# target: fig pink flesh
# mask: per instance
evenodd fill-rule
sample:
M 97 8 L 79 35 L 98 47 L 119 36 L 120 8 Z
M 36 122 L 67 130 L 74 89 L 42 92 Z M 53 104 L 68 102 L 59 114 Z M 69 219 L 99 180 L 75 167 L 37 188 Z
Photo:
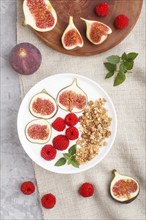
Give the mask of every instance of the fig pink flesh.
M 107 35 L 108 30 L 109 30 L 105 25 L 95 22 L 94 22 L 91 27 L 90 35 L 90 39 L 91 38 L 93 42 L 97 43 L 100 42 L 101 38 L 103 35 Z
M 64 40 L 65 46 L 71 46 L 75 45 L 82 44 L 82 40 L 81 37 L 76 30 L 73 29 L 69 31 L 65 34 Z
M 137 186 L 136 182 L 130 179 L 126 179 L 122 180 L 122 179 L 118 181 L 117 181 L 113 187 L 112 190 L 115 196 L 119 197 L 122 196 L 126 195 L 129 196 L 131 192 L 132 193 L 135 192 L 137 190 Z
M 53 16 L 52 15 L 52 14 L 47 7 L 44 0 L 36 0 L 38 1 L 31 0 L 27 0 L 27 5 L 36 22 L 36 26 L 39 28 L 46 28 L 51 27 L 53 26 L 55 21 Z
M 70 111 L 74 110 L 72 109 L 76 107 L 78 109 L 83 109 L 85 107 L 86 103 L 86 97 L 84 95 L 78 94 L 72 91 L 68 90 L 69 91 L 64 91 L 59 97 L 59 102 L 64 106 Z
M 34 124 L 35 125 L 31 125 L 28 129 L 28 131 L 27 131 L 30 138 L 40 140 L 46 140 L 48 137 L 49 133 L 48 129 L 46 125 L 42 125 Z
M 33 111 L 42 115 L 48 115 L 54 112 L 55 108 L 53 103 L 52 102 L 48 100 L 44 100 L 40 98 L 37 98 L 36 101 L 34 101 L 32 105 Z

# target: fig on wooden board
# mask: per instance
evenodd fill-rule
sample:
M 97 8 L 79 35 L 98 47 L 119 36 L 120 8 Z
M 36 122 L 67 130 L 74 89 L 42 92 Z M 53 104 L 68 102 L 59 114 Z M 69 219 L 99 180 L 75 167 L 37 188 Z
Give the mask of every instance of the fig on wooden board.
M 16 72 L 24 75 L 28 75 L 32 74 L 38 70 L 40 66 L 42 61 L 42 57 L 40 52 L 38 48 L 37 48 L 32 44 L 25 42 L 23 43 L 17 44 L 11 51 L 9 57 L 9 62 L 11 66 Z
M 24 25 L 28 25 L 30 26 L 37 31 L 41 32 L 45 32 L 50 31 L 54 28 L 57 22 L 57 16 L 56 12 L 52 6 L 49 0 L 24 0 L 23 5 L 23 10 L 25 18 Z
M 27 124 L 25 130 L 26 137 L 30 142 L 38 144 L 42 144 L 46 143 L 50 140 L 51 134 L 51 126 L 49 122 L 43 119 L 36 119 L 32 121 Z
M 140 190 L 140 187 L 137 181 L 131 177 L 123 175 L 118 173 L 117 170 L 113 170 L 114 177 L 110 185 L 110 193 L 113 199 L 114 199 L 119 202 L 124 203 L 129 203 L 133 201 L 138 195 Z
M 46 90 L 43 90 L 43 91 L 37 94 L 31 99 L 29 107 L 30 111 L 32 115 L 38 118 L 42 118 L 47 119 L 52 118 L 56 113 L 58 108 L 57 107 L 55 100 L 51 95 L 46 92 Z
M 79 48 L 83 47 L 83 43 L 84 45 L 82 37 L 75 25 L 74 26 L 73 18 L 74 17 L 70 16 L 69 21 L 69 23 L 63 34 L 61 39 L 63 47 L 67 50 L 79 49 Z
M 108 35 L 112 33 L 112 29 L 108 26 L 101 22 L 96 21 L 92 20 L 88 20 L 83 18 L 80 19 L 84 21 L 85 21 L 86 25 L 86 36 L 88 40 L 92 43 L 96 45 L 98 45 L 102 43 L 107 39 Z
M 57 96 L 56 103 L 57 101 L 58 106 L 64 110 L 77 113 L 82 111 L 86 105 L 87 103 L 87 96 L 85 92 L 79 87 L 77 83 L 77 79 L 74 79 L 71 85 L 68 86 L 59 91 L 58 95 Z

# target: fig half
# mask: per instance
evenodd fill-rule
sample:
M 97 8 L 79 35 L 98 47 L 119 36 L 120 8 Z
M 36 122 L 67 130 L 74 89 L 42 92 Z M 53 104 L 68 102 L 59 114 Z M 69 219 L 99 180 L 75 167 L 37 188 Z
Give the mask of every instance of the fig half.
M 137 181 L 131 177 L 119 174 L 116 170 L 113 170 L 114 177 L 110 185 L 110 193 L 113 199 L 114 199 L 119 202 L 124 203 L 129 203 L 131 202 L 138 196 L 140 189 L 139 185 Z
M 74 79 L 71 85 L 68 86 L 59 91 L 59 92 L 57 96 L 56 103 L 57 101 L 58 106 L 64 110 L 76 113 L 81 112 L 83 110 L 87 103 L 87 96 L 85 92 L 79 87 L 77 83 L 77 79 Z
M 42 118 L 47 119 L 51 118 L 56 114 L 57 110 L 57 106 L 55 101 L 53 97 L 50 95 L 44 90 L 43 91 L 35 95 L 30 102 L 30 104 L 29 108 L 32 115 L 38 118 Z
M 26 136 L 29 141 L 33 143 L 42 144 L 47 143 L 49 140 L 51 136 L 51 126 L 49 122 L 43 119 L 38 119 L 34 120 L 28 123 L 25 130 Z
M 49 0 L 36 0 L 38 1 L 30 0 L 24 0 L 23 5 L 23 10 L 25 18 L 24 25 L 28 25 L 30 26 L 37 31 L 42 32 L 46 32 L 52 30 L 55 26 L 57 22 L 57 16 L 56 12 L 52 6 Z
M 83 47 L 83 43 L 84 45 L 82 37 L 75 25 L 74 26 L 73 18 L 74 17 L 70 16 L 69 21 L 69 23 L 63 34 L 61 39 L 63 47 L 67 50 L 71 50 Z
M 112 33 L 112 29 L 108 26 L 105 24 L 104 23 L 93 20 L 89 20 L 82 18 L 80 19 L 84 21 L 85 21 L 86 25 L 86 36 L 89 41 L 95 45 L 98 45 L 102 43 L 107 39 L 108 35 Z

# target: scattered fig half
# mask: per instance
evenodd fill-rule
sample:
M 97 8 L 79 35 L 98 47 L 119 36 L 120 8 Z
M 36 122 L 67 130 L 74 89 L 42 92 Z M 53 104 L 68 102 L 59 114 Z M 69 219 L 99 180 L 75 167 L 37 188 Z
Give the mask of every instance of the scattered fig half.
M 39 144 L 43 144 L 48 142 L 51 136 L 51 126 L 49 122 L 43 119 L 38 119 L 34 120 L 27 124 L 25 131 L 26 135 L 27 138 L 30 142 Z
M 24 0 L 23 5 L 23 10 L 25 18 L 24 25 L 28 25 L 32 27 L 34 29 L 40 32 L 44 32 L 51 31 L 55 26 L 57 22 L 57 16 L 56 12 L 52 6 L 49 0 L 36 0 L 38 1 L 30 0 Z
M 40 52 L 38 48 L 37 48 L 32 44 L 25 42 L 23 43 L 17 44 L 11 51 L 9 57 L 9 62 L 11 66 L 16 72 L 24 75 L 28 75 L 32 74 L 38 70 L 40 66 L 42 61 L 42 57 Z
M 58 106 L 64 110 L 77 113 L 82 111 L 86 105 L 87 103 L 87 96 L 85 92 L 79 87 L 77 83 L 77 79 L 74 79 L 71 85 L 68 86 L 59 91 L 58 95 L 57 96 L 56 103 L 57 101 Z
M 29 108 L 32 115 L 38 118 L 42 118 L 47 119 L 51 118 L 56 114 L 57 110 L 58 109 L 54 98 L 45 91 L 47 90 L 43 90 L 43 91 L 37 94 L 31 99 Z
M 114 177 L 110 185 L 110 193 L 113 199 L 114 199 L 119 202 L 124 203 L 129 203 L 131 202 L 138 196 L 140 189 L 139 185 L 137 181 L 131 177 L 119 174 L 116 170 L 113 170 Z
M 85 21 L 86 25 L 86 36 L 88 40 L 92 43 L 96 45 L 98 45 L 102 43 L 107 39 L 108 35 L 112 33 L 112 29 L 108 26 L 101 22 L 96 21 L 92 20 L 88 20 L 83 18 L 80 19 L 84 21 Z
M 67 50 L 71 50 L 76 49 L 83 47 L 83 43 L 84 45 L 82 37 L 75 25 L 74 26 L 73 18 L 74 17 L 70 16 L 69 21 L 69 23 L 63 34 L 61 39 L 63 47 Z

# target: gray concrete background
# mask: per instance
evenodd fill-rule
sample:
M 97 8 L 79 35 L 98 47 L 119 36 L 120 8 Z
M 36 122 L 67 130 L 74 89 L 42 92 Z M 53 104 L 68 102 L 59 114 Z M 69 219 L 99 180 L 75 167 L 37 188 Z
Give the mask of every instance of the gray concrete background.
M 16 127 L 17 118 L 17 114 L 21 100 L 20 99 L 20 92 L 18 76 L 12 69 L 9 65 L 8 60 L 8 56 L 10 51 L 16 44 L 16 0 L 0 0 L 1 6 L 1 72 L 1 136 L 1 198 L 1 220 L 7 219 L 12 220 L 16 219 L 17 220 L 23 219 L 24 220 L 41 220 L 42 218 L 40 205 L 38 193 L 36 190 L 34 194 L 26 196 L 21 193 L 19 189 L 20 186 L 23 181 L 31 180 L 36 184 L 34 176 L 34 172 L 31 161 L 22 148 L 18 139 Z

